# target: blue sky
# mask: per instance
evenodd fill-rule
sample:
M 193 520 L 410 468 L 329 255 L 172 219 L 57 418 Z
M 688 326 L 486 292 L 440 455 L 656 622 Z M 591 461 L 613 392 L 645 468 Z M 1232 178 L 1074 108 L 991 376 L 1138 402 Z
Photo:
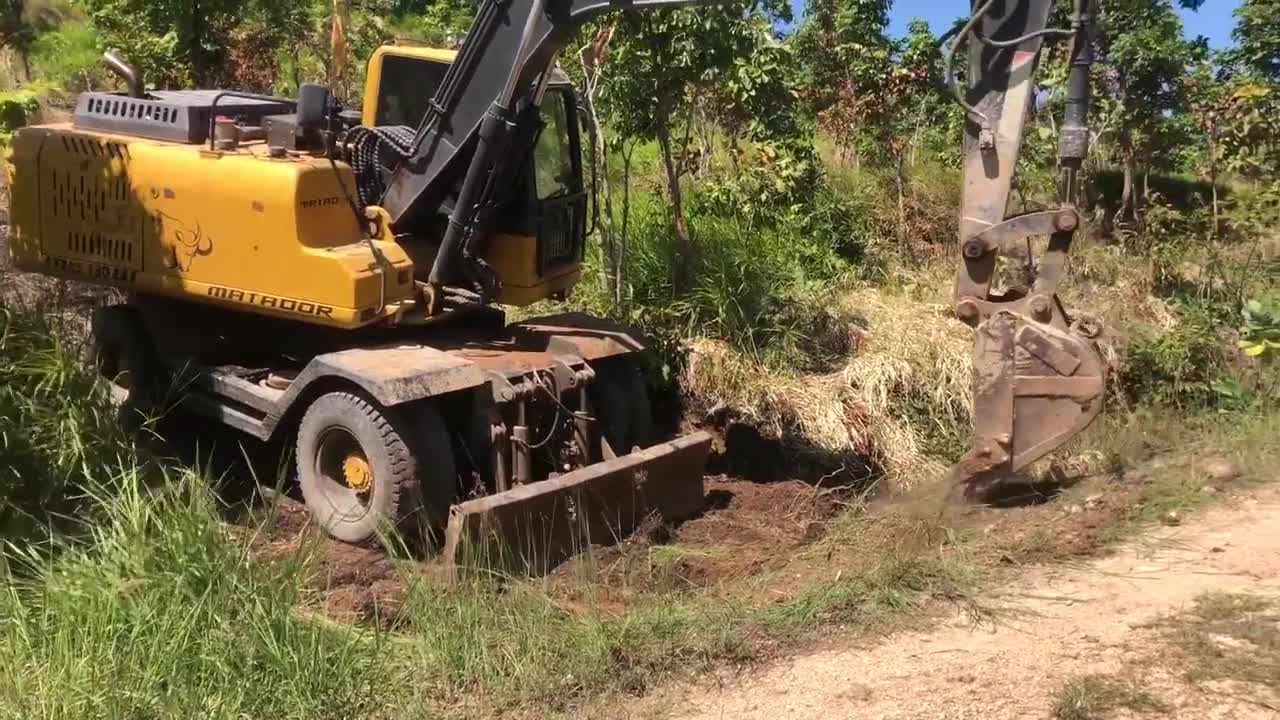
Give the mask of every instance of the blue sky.
M 1209 38 L 1211 47 L 1218 49 L 1229 46 L 1231 42 L 1230 34 L 1235 25 L 1233 12 L 1242 0 L 1206 0 L 1198 11 L 1178 10 L 1184 19 L 1184 26 L 1188 35 L 1204 35 Z M 955 18 L 966 13 L 967 0 L 893 0 L 891 30 L 896 35 L 904 35 L 910 17 L 926 18 L 936 35 L 946 29 Z M 801 13 L 804 4 L 803 0 L 791 0 L 797 16 Z

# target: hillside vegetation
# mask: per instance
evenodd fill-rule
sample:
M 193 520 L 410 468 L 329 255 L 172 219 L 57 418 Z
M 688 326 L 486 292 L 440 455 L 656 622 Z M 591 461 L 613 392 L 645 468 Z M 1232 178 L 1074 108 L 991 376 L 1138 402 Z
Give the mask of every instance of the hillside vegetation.
M 920 21 L 904 39 L 889 36 L 887 0 L 810 0 L 798 19 L 784 2 L 757 2 L 616 18 L 587 29 L 562 61 L 602 125 L 594 162 L 602 209 L 583 284 L 565 304 L 639 325 L 659 346 L 649 375 L 671 423 L 716 429 L 740 505 L 758 491 L 757 526 L 705 517 L 685 528 L 658 528 L 613 550 L 593 552 L 540 580 L 489 575 L 446 589 L 415 559 L 358 556 L 355 569 L 335 570 L 328 544 L 288 522 L 277 492 L 242 493 L 245 483 L 288 490 L 289 476 L 252 475 L 239 460 L 264 448 L 231 444 L 232 471 L 205 446 L 179 453 L 161 418 L 129 435 L 85 358 L 84 316 L 97 294 L 0 270 L 0 718 L 174 717 L 253 718 L 546 716 L 644 692 L 673 675 L 762 659 L 829 628 L 883 632 L 946 601 L 978 614 L 972 593 L 1012 565 L 1094 552 L 1144 522 L 1209 501 L 1197 457 L 1225 453 L 1256 481 L 1253 465 L 1274 461 L 1280 379 L 1280 32 L 1277 0 L 1244 0 L 1232 48 L 1215 53 L 1189 35 L 1168 0 L 1110 0 L 1101 16 L 1093 156 L 1085 174 L 1090 222 L 1074 252 L 1063 303 L 1101 318 L 1110 382 L 1106 420 L 1029 475 L 1041 506 L 970 520 L 939 513 L 940 473 L 970 445 L 970 332 L 951 312 L 963 113 L 942 88 L 938 38 Z M 76 91 L 114 86 L 96 60 L 104 48 L 120 48 L 159 87 L 226 85 L 287 94 L 318 78 L 358 103 L 365 56 L 385 41 L 456 44 L 474 7 L 464 0 L 266 1 L 30 0 L 0 4 L 0 33 L 12 86 L 0 94 L 0 143 L 19 125 L 58 117 Z M 1044 101 L 1032 120 L 1011 213 L 1054 204 L 1056 134 L 1066 56 L 1059 47 L 1043 59 Z M 354 612 L 332 612 L 332 587 L 361 595 Z M 1152 456 L 1173 457 L 1172 470 L 1150 470 Z

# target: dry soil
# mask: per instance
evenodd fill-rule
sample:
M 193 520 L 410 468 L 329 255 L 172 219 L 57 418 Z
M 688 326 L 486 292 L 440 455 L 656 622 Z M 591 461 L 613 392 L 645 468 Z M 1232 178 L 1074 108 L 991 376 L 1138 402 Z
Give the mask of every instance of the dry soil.
M 1270 488 L 1239 496 L 1178 526 L 1161 528 L 1122 547 L 1109 557 L 1074 566 L 1033 569 L 985 601 L 994 614 L 977 626 L 969 613 L 961 613 L 926 632 L 901 633 L 877 642 L 844 644 L 736 675 L 727 673 L 657 694 L 613 716 L 620 718 L 657 717 L 692 720 L 757 719 L 835 720 L 840 718 L 958 720 L 1051 717 L 1056 696 L 1068 680 L 1091 674 L 1120 674 L 1156 689 L 1169 708 L 1156 716 L 1180 718 L 1280 718 L 1273 703 L 1182 682 L 1180 668 L 1160 666 L 1151 624 L 1189 609 L 1197 598 L 1212 591 L 1280 596 L 1280 490 Z

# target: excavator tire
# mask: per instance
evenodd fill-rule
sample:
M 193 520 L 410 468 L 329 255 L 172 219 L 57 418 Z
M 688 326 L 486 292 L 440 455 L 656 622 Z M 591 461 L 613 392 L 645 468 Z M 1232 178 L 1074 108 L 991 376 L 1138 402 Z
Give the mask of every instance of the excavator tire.
M 457 490 L 454 457 L 446 426 L 437 409 L 429 404 L 417 404 L 403 412 L 382 408 L 373 401 L 349 392 L 333 392 L 317 398 L 304 414 L 297 432 L 297 463 L 299 482 L 306 504 L 322 528 L 335 539 L 356 545 L 377 540 L 379 532 L 393 527 L 416 537 L 423 531 L 430 536 L 444 525 Z
M 626 455 L 636 448 L 648 448 L 654 441 L 654 426 L 648 389 L 641 372 L 633 363 L 623 360 L 603 365 L 598 371 L 596 380 L 588 391 L 590 402 L 599 419 L 602 435 L 615 457 Z
M 142 317 L 135 309 L 124 305 L 103 307 L 95 311 L 91 322 L 92 336 L 92 360 L 98 371 L 111 385 L 113 395 L 120 401 L 121 422 L 127 428 L 135 429 L 156 413 L 160 406 L 162 382 L 159 363 L 156 358 Z

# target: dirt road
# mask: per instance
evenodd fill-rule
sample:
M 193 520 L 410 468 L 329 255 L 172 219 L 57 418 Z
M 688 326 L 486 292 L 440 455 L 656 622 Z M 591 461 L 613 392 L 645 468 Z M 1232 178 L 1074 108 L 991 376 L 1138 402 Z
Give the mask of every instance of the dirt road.
M 1192 688 L 1183 681 L 1184 669 L 1160 661 L 1151 623 L 1188 610 L 1206 592 L 1248 593 L 1280 597 L 1280 491 L 1267 488 L 1187 520 L 1181 527 L 1161 527 L 1106 558 L 1080 567 L 1033 570 L 986 602 L 997 610 L 993 620 L 977 626 L 964 614 L 928 632 L 900 634 L 873 645 L 816 652 L 738 677 L 723 677 L 672 692 L 655 703 L 670 718 L 706 720 L 844 719 L 989 719 L 1050 717 L 1066 682 L 1087 675 L 1124 675 L 1158 691 L 1164 706 L 1156 716 L 1186 718 L 1276 718 L 1276 700 L 1247 699 L 1234 692 Z

